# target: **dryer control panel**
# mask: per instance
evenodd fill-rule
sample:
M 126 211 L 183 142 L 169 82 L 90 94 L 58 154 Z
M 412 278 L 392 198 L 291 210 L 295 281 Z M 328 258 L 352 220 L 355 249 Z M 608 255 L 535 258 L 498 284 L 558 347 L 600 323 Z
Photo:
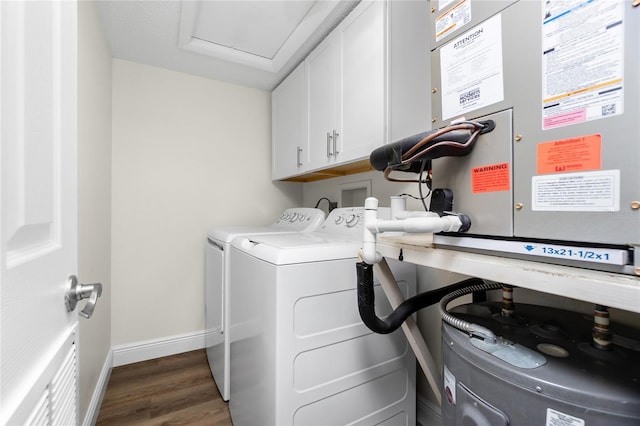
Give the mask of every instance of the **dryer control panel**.
M 325 215 L 322 210 L 314 208 L 290 208 L 285 210 L 277 220 L 273 224 L 275 228 L 291 231 L 295 231 L 302 232 L 316 229 L 325 219 Z
M 355 238 L 361 238 L 364 224 L 364 207 L 351 207 L 337 208 L 331 211 L 324 223 L 317 232 L 329 233 L 333 235 L 337 234 Z M 390 208 L 380 207 L 379 212 L 380 218 L 387 219 L 390 217 Z

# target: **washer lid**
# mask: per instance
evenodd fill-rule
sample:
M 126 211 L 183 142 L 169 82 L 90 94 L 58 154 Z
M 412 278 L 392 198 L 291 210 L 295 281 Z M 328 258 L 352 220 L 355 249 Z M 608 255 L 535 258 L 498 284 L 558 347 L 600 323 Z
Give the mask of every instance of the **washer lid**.
M 360 240 L 339 237 L 334 235 L 330 236 L 315 232 L 311 233 L 260 235 L 236 238 L 232 242 L 232 247 L 264 261 L 277 265 L 281 265 L 347 259 L 357 258 L 361 245 Z
M 292 233 L 297 231 L 286 230 L 270 225 L 266 225 L 262 226 L 231 226 L 213 229 L 208 234 L 208 238 L 218 242 L 229 243 L 236 237 L 260 234 L 281 233 Z
M 235 237 L 246 235 L 281 233 L 311 232 L 323 225 L 326 216 L 322 210 L 314 208 L 288 208 L 272 223 L 267 225 L 247 226 L 237 226 L 231 225 L 212 229 L 208 234 L 208 238 L 218 242 L 229 243 Z

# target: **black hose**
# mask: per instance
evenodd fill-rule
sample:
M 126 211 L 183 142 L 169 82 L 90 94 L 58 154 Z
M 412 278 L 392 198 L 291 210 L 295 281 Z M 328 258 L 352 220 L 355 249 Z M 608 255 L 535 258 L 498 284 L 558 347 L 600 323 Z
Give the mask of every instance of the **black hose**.
M 373 281 L 373 266 L 364 262 L 359 262 L 356 264 L 357 270 L 357 285 L 358 305 L 360 316 L 366 326 L 374 332 L 381 334 L 387 334 L 392 332 L 399 328 L 408 317 L 419 310 L 437 303 L 445 296 L 453 291 L 472 285 L 477 285 L 485 283 L 482 279 L 476 278 L 470 278 L 448 286 L 428 291 L 415 296 L 408 299 L 403 302 L 384 320 L 378 317 L 375 312 L 375 295 Z

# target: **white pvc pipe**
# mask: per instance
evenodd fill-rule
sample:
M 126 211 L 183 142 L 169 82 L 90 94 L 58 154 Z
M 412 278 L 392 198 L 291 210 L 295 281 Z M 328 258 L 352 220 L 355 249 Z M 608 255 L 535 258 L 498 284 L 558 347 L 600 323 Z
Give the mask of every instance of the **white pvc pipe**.
M 458 231 L 463 224 L 457 216 L 447 216 L 439 217 L 437 213 L 429 212 L 408 212 L 404 210 L 403 202 L 396 199 L 392 201 L 392 219 L 395 215 L 399 219 L 385 220 L 377 219 L 378 201 L 375 197 L 368 197 L 365 201 L 362 253 L 364 261 L 369 264 L 374 264 L 379 263 L 382 257 L 376 250 L 376 234 L 383 232 L 431 233 L 444 232 L 453 232 Z
M 453 232 L 459 230 L 462 225 L 460 219 L 456 216 L 446 216 L 440 217 L 436 214 L 435 216 L 421 217 L 411 217 L 400 220 L 384 220 L 378 219 L 367 223 L 365 218 L 365 225 L 372 233 L 393 232 L 422 233 Z
M 370 229 L 368 225 L 369 224 L 377 221 L 378 200 L 373 197 L 367 197 L 364 206 L 365 207 L 364 214 L 363 239 L 363 244 L 362 248 L 363 256 L 363 260 L 367 263 L 372 265 L 378 263 L 382 258 L 380 254 L 376 250 L 376 236 Z
M 406 211 L 406 197 L 402 196 L 390 196 L 390 207 L 391 219 L 396 219 Z

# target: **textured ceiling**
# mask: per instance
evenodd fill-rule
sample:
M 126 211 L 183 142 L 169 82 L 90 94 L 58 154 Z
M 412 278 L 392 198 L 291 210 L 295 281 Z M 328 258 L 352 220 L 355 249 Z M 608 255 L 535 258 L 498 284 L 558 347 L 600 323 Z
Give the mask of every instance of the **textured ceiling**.
M 168 0 L 116 1 L 98 0 L 97 5 L 112 52 L 114 57 L 250 87 L 271 90 L 298 64 L 355 5 L 357 1 L 318 0 L 328 12 L 321 19 L 315 16 L 314 31 L 305 35 L 303 40 L 289 48 L 285 58 L 281 54 L 277 63 L 264 65 L 265 58 L 261 56 L 262 66 L 249 60 L 236 60 L 231 56 L 209 52 L 205 49 L 189 49 L 184 42 L 184 24 L 183 7 L 198 11 L 201 5 L 196 1 L 176 1 Z M 265 30 L 275 35 L 268 48 L 272 54 L 283 46 L 275 39 L 278 34 L 284 37 L 295 32 L 295 25 L 291 26 L 291 19 L 314 19 L 307 4 L 312 0 L 287 0 L 293 3 L 308 3 L 281 7 L 283 16 L 271 16 Z M 247 0 L 205 0 L 202 10 L 227 10 L 228 18 L 226 28 L 231 31 L 229 37 L 236 37 L 241 28 L 250 22 L 240 18 L 247 10 Z M 265 45 L 259 32 L 245 30 L 242 39 L 243 47 L 224 46 L 237 51 L 255 49 L 257 53 L 264 54 Z M 215 34 L 215 28 L 222 28 L 220 22 L 210 17 L 211 24 L 206 23 L 206 14 L 196 14 L 193 23 L 195 33 L 189 35 L 199 42 L 198 32 Z M 181 17 L 183 38 L 181 48 Z M 289 16 L 293 10 L 298 16 Z

